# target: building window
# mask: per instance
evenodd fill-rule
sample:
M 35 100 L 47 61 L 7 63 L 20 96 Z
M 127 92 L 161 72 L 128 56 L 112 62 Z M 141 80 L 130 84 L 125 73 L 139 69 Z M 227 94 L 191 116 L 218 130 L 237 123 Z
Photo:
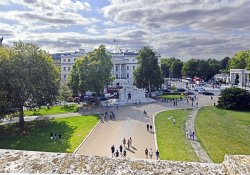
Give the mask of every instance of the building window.
M 70 59 L 68 59 L 68 62 L 70 62 Z
M 133 70 L 135 70 L 135 66 L 133 66 Z
M 66 59 L 63 59 L 63 62 L 66 62 Z
M 129 78 L 129 74 L 127 74 L 127 78 Z
M 116 74 L 116 79 L 118 79 L 118 74 Z
M 68 71 L 70 71 L 70 67 L 68 67 Z
M 129 70 L 129 66 L 127 66 L 127 70 Z
M 66 71 L 66 67 L 63 67 L 63 70 Z
M 66 79 L 66 75 L 64 75 L 64 79 Z
M 118 65 L 116 65 L 116 71 L 118 71 Z

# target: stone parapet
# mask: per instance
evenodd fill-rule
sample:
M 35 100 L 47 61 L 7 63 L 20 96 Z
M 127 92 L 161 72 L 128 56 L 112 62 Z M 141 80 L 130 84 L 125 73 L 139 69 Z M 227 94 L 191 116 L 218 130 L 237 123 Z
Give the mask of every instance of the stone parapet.
M 162 161 L 139 159 L 134 159 L 112 158 L 93 156 L 87 156 L 74 154 L 41 152 L 29 151 L 4 150 L 0 150 L 0 173 L 29 173 L 52 174 L 127 174 L 169 174 L 173 175 L 188 174 L 188 175 L 195 174 L 225 175 L 246 174 L 250 174 L 250 156 L 225 156 L 225 160 L 222 164 L 206 163 L 184 162 L 174 161 Z

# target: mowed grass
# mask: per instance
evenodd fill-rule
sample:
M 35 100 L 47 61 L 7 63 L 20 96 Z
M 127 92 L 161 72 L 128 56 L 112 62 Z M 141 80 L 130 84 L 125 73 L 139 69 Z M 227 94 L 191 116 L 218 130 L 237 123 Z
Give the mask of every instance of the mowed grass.
M 173 99 L 177 99 L 184 98 L 184 95 L 161 95 L 160 98 L 171 100 Z
M 225 154 L 250 155 L 250 112 L 243 112 L 220 109 L 213 107 L 202 107 L 198 113 L 196 119 L 196 131 L 198 139 L 201 141 L 202 145 L 205 149 L 214 162 L 223 162 Z
M 72 104 L 74 105 L 58 106 L 53 106 L 48 109 L 47 107 L 46 107 L 39 109 L 34 110 L 36 111 L 30 110 L 28 110 L 24 111 L 24 115 L 27 116 L 40 115 L 42 115 L 40 116 L 45 115 L 60 114 L 73 112 L 77 112 L 78 110 L 78 105 L 76 104 Z
M 188 139 L 186 139 L 185 130 L 185 123 L 189 111 L 185 110 L 170 110 L 172 111 L 167 111 L 157 114 L 156 119 L 155 117 L 156 130 L 157 142 L 161 160 L 168 160 L 189 161 L 198 161 L 198 159 L 192 148 L 190 143 Z M 176 119 L 176 124 L 174 125 L 172 119 L 169 119 L 171 116 Z
M 0 126 L 0 149 L 6 149 L 29 150 L 35 151 L 58 152 L 66 152 L 70 153 L 74 151 L 79 145 L 91 130 L 95 126 L 99 120 L 97 116 L 76 116 L 78 117 L 61 118 L 52 120 L 27 122 L 25 123 L 25 127 L 26 135 L 20 135 L 19 127 L 15 124 L 7 125 Z M 51 132 L 63 135 L 61 139 L 53 140 L 50 139 L 50 134 Z

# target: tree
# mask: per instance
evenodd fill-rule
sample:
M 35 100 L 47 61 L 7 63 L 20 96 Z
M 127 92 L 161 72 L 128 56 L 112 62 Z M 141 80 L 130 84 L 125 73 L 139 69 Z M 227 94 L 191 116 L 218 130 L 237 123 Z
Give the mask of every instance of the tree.
M 75 63 L 72 68 L 72 70 L 69 76 L 69 80 L 68 84 L 70 88 L 74 91 L 74 94 L 79 93 L 83 93 L 89 90 L 95 92 L 99 95 L 103 90 L 105 86 L 107 86 L 113 80 L 112 77 L 111 72 L 113 65 L 111 59 L 111 55 L 108 54 L 104 45 L 100 45 L 98 49 L 96 49 L 92 52 L 88 53 L 88 55 L 83 57 L 75 62 Z
M 229 70 L 232 69 L 250 69 L 250 50 L 246 50 L 248 51 L 240 51 L 233 56 L 232 59 L 229 60 Z
M 161 60 L 161 69 L 163 76 L 163 77 L 168 78 L 169 78 L 170 74 L 170 70 L 171 64 L 170 59 L 164 58 L 162 59 Z
M 0 99 L 0 101 L 7 99 L 12 108 L 16 108 L 19 112 L 19 121 L 21 128 L 24 123 L 24 115 L 23 108 L 26 102 L 33 105 L 40 106 L 49 104 L 52 105 L 53 101 L 55 101 L 58 94 L 59 82 L 59 71 L 54 65 L 51 56 L 34 44 L 28 43 L 19 42 L 15 43 L 13 47 L 9 49 L 6 48 L 6 54 L 0 56 L 1 61 L 5 66 L 1 66 L 0 73 L 0 78 L 2 83 L 0 88 L 0 92 L 5 93 L 6 99 Z M 2 95 L 0 98 L 4 98 Z
M 62 101 L 66 102 L 68 98 L 72 96 L 73 95 L 72 90 L 66 85 L 68 84 L 63 84 L 60 86 L 59 93 L 59 99 Z M 63 103 L 66 104 L 68 103 Z
M 218 107 L 226 109 L 239 110 L 249 110 L 250 108 L 250 93 L 246 90 L 235 87 L 231 87 L 226 89 L 221 92 L 221 96 L 218 101 Z
M 151 89 L 159 87 L 163 82 L 162 74 L 160 68 L 158 64 L 158 58 L 153 50 L 148 47 L 143 47 L 139 52 L 139 54 L 137 58 L 138 62 L 138 66 L 136 70 L 134 72 L 135 83 L 137 87 L 142 88 L 148 88 L 149 94 L 150 97 L 151 95 Z
M 196 72 L 197 70 L 199 61 L 197 59 L 193 59 L 193 58 L 183 64 L 182 70 L 182 74 L 187 77 L 194 78 L 192 77 L 196 76 Z
M 208 80 L 212 78 L 213 77 L 215 76 L 213 75 L 220 73 L 221 67 L 220 61 L 213 59 L 208 59 L 207 61 L 209 65 L 208 69 L 206 70 L 208 70 L 207 75 L 205 79 L 206 80 Z
M 226 70 L 228 66 L 228 63 L 230 59 L 229 57 L 227 57 L 223 58 L 220 62 L 220 65 L 222 70 Z

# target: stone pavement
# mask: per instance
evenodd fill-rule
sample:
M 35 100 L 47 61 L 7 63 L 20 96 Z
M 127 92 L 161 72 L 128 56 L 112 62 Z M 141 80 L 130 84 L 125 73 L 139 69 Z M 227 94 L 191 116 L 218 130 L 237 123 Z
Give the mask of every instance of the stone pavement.
M 115 144 L 116 151 L 118 148 L 122 143 L 122 139 L 126 137 L 126 141 L 130 136 L 132 139 L 132 146 L 135 147 L 127 151 L 127 157 L 132 158 L 145 158 L 144 152 L 145 148 L 152 148 L 155 154 L 156 149 L 154 135 L 146 130 L 146 124 L 148 123 L 153 124 L 152 117 L 154 113 L 167 110 L 174 109 L 187 108 L 196 108 L 196 101 L 192 107 L 192 103 L 187 104 L 186 100 L 178 102 L 178 106 L 173 106 L 173 102 L 163 103 L 158 101 L 150 104 L 143 104 L 139 105 L 129 106 L 120 107 L 119 110 L 112 108 L 108 110 L 113 110 L 116 115 L 116 119 L 112 120 L 109 119 L 103 123 L 99 124 L 92 133 L 84 142 L 76 153 L 76 154 L 91 155 L 105 156 L 112 157 L 111 152 L 111 146 Z M 217 96 L 211 101 L 210 96 L 198 95 L 198 107 L 202 106 L 213 105 L 214 102 L 217 101 Z M 142 113 L 145 109 L 147 112 L 147 117 Z
M 202 147 L 199 141 L 195 136 L 195 140 L 194 141 L 190 139 L 190 144 L 191 142 L 192 147 L 200 161 L 200 162 L 207 163 L 211 163 L 212 161 L 206 152 Z M 189 134 L 190 132 L 191 131 L 195 131 L 195 118 L 197 113 L 199 109 L 200 108 L 194 108 L 191 113 L 188 117 L 188 118 L 186 122 L 186 130 L 187 130 Z

